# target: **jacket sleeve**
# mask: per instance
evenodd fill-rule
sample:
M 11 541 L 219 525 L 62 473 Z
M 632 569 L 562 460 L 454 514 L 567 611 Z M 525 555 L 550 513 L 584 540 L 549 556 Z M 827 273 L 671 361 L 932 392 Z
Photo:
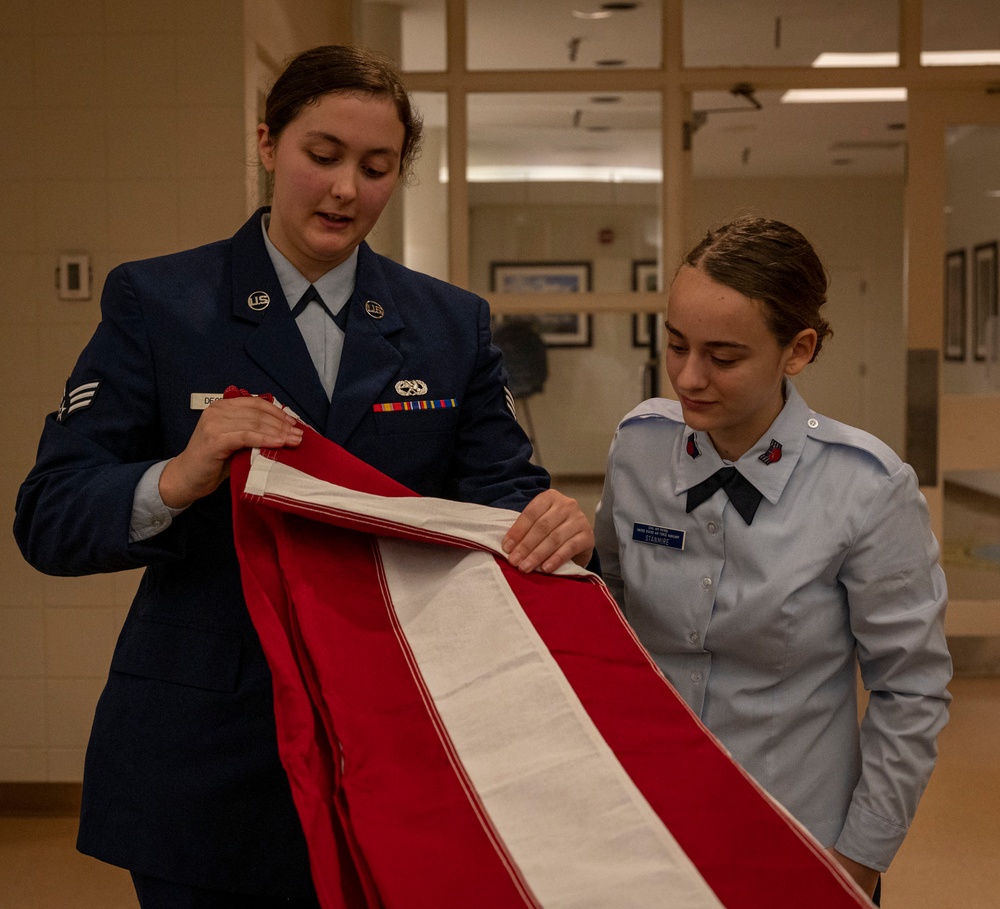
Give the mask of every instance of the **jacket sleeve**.
M 904 465 L 887 478 L 869 506 L 865 522 L 840 572 L 840 579 L 847 589 L 852 629 L 856 639 L 861 675 L 870 698 L 861 726 L 862 771 L 836 848 L 845 855 L 878 870 L 885 870 L 903 840 L 936 761 L 938 734 L 947 721 L 951 664 L 943 629 L 947 592 L 937 544 L 930 530 L 927 509 L 911 467 Z
M 479 298 L 477 353 L 475 364 L 463 401 L 462 415 L 455 442 L 450 497 L 458 500 L 518 510 L 522 510 L 532 498 L 549 486 L 549 475 L 543 468 L 530 462 L 532 451 L 530 442 L 514 416 L 513 403 L 506 386 L 508 382 L 500 351 L 491 341 L 489 305 Z
M 20 488 L 17 498 L 14 531 L 19 547 L 30 564 L 45 573 L 72 576 L 134 568 L 181 555 L 180 535 L 170 530 L 147 542 L 129 545 L 129 528 L 134 490 L 141 476 L 153 463 L 173 453 L 164 452 L 157 411 L 155 369 L 142 313 L 128 276 L 127 266 L 118 266 L 107 278 L 101 302 L 101 321 L 70 375 L 60 410 L 46 417 L 35 464 Z

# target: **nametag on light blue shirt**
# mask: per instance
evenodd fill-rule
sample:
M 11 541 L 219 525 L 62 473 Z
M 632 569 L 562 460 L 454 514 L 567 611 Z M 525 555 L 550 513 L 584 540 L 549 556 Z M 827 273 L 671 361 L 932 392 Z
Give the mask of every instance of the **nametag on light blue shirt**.
M 634 523 L 633 528 L 632 539 L 635 541 L 664 546 L 679 550 L 684 550 L 686 532 L 647 524 Z

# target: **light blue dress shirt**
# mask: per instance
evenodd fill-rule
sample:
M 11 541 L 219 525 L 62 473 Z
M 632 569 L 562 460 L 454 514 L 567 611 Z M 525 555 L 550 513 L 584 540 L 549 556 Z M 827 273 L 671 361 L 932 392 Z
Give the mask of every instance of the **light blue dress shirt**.
M 751 526 L 746 525 L 721 489 L 688 515 L 685 491 L 725 465 L 706 434 L 686 427 L 679 403 L 663 399 L 647 400 L 624 418 L 611 446 L 603 495 L 597 510 L 596 535 L 604 579 L 645 647 L 679 693 L 745 769 L 824 844 L 874 869 L 885 870 L 903 840 L 936 759 L 936 736 L 946 721 L 951 664 L 942 627 L 948 593 L 926 507 L 913 470 L 872 435 L 813 413 L 789 382 L 785 407 L 757 444 L 734 464 L 764 496 Z M 857 718 L 856 667 L 870 695 L 860 730 Z
M 345 334 L 320 304 L 312 303 L 296 316 L 296 323 L 305 341 L 328 398 L 332 396 L 343 348 Z M 355 286 L 358 252 L 356 248 L 346 261 L 329 271 L 312 283 L 330 314 L 337 315 L 350 298 Z M 270 215 L 266 213 L 262 219 L 264 242 L 289 306 L 292 310 L 311 284 L 273 244 L 266 233 Z
M 356 275 L 358 252 L 356 248 L 348 259 L 312 283 L 330 314 L 317 303 L 311 304 L 296 316 L 296 321 L 328 398 L 332 396 L 343 348 L 345 333 L 329 315 L 337 315 L 353 293 Z M 160 477 L 168 461 L 164 460 L 153 465 L 141 477 L 134 494 L 129 539 L 131 543 L 148 539 L 166 530 L 174 518 L 185 510 L 166 507 L 161 498 L 158 486 Z M 260 221 L 266 248 L 289 306 L 292 310 L 311 284 L 274 245 L 266 233 L 271 214 L 265 213 Z

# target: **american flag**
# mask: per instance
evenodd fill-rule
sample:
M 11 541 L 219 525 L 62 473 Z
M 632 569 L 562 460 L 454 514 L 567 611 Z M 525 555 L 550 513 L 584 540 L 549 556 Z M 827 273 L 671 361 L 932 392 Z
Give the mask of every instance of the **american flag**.
M 236 539 L 248 607 L 272 670 L 279 749 L 306 836 L 317 893 L 324 909 L 458 909 L 658 907 L 712 909 L 836 909 L 872 905 L 809 834 L 744 773 L 671 688 L 634 636 L 599 578 L 570 564 L 554 575 L 522 574 L 507 565 L 499 544 L 515 516 L 511 511 L 417 496 L 308 428 L 299 448 L 244 452 L 233 461 L 232 478 Z

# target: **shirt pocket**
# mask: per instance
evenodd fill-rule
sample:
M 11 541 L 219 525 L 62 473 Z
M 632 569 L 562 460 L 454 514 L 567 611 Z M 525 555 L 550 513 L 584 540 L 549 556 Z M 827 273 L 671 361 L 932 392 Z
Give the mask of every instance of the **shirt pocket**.
M 435 433 L 454 432 L 458 423 L 458 407 L 450 407 L 441 409 L 384 411 L 374 411 L 372 415 L 378 434 L 389 435 L 412 433 Z
M 241 659 L 242 642 L 239 635 L 184 625 L 138 618 L 123 634 L 112 660 L 111 670 L 149 679 L 222 692 L 236 691 Z

